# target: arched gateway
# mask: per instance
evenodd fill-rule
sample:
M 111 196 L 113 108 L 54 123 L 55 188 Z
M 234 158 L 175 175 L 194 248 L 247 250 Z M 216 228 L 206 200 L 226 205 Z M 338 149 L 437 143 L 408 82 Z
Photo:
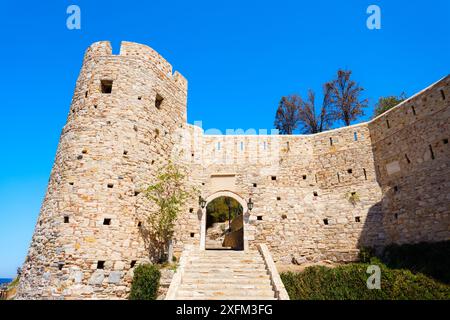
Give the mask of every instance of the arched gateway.
M 242 219 L 243 233 L 242 238 L 244 251 L 248 250 L 248 240 L 246 236 L 247 232 L 246 231 L 248 225 L 249 217 L 249 211 L 247 202 L 239 195 L 231 191 L 224 190 L 222 191 L 218 191 L 211 194 L 205 199 L 206 204 L 202 209 L 202 214 L 200 222 L 201 223 L 200 230 L 200 250 L 205 250 L 206 248 L 207 219 L 207 208 L 210 203 L 216 199 L 222 197 L 226 197 L 231 198 L 235 200 L 239 203 L 242 208 Z

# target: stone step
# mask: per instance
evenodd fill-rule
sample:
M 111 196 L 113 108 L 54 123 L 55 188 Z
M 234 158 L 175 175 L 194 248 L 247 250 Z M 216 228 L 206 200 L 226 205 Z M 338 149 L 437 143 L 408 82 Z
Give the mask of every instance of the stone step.
M 209 267 L 201 266 L 197 265 L 196 267 L 194 264 L 193 268 L 189 268 L 190 270 L 194 270 L 197 272 L 203 273 L 218 272 L 216 273 L 225 272 L 235 271 L 238 272 L 254 272 L 252 273 L 261 272 L 265 272 L 267 271 L 265 266 L 254 266 L 256 267 L 250 266 L 245 266 L 247 265 L 239 266 L 223 265 L 220 267 Z
M 207 278 L 203 277 L 195 278 L 189 278 L 183 277 L 182 284 L 198 285 L 205 284 L 219 284 L 223 285 L 230 284 L 255 285 L 264 284 L 271 285 L 270 278 L 243 278 L 245 279 L 237 278 L 238 279 L 232 278 L 225 278 L 227 279 L 219 278 Z
M 269 288 L 264 290 L 238 290 L 240 289 L 231 290 L 178 290 L 178 297 L 196 297 L 200 298 L 209 297 L 225 297 L 229 296 L 233 297 L 237 296 L 252 297 L 263 297 L 274 298 L 275 294 L 273 290 Z
M 269 281 L 258 282 L 245 284 L 240 281 L 233 283 L 224 283 L 219 281 L 215 283 L 208 282 L 202 283 L 188 283 L 190 284 L 185 283 L 180 286 L 180 290 L 211 290 L 219 288 L 228 288 L 245 290 L 258 289 L 268 289 L 272 290 L 272 287 Z
M 193 271 L 186 270 L 183 276 L 183 283 L 189 283 L 190 280 L 197 279 L 226 279 L 224 278 L 233 279 L 270 279 L 270 278 L 269 274 L 254 274 L 248 273 L 222 274 L 218 274 L 210 275 L 206 277 L 205 274 L 192 272 Z

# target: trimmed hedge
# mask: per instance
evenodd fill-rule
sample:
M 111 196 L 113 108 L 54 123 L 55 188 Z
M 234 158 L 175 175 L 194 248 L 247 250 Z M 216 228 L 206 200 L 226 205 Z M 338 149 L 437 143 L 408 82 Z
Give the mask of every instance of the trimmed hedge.
M 392 270 L 374 259 L 371 263 L 380 266 L 381 270 L 381 289 L 368 289 L 366 283 L 369 275 L 366 271 L 369 264 L 358 263 L 341 266 L 334 268 L 330 268 L 322 266 L 315 266 L 306 268 L 303 272 L 298 273 L 288 272 L 280 275 L 291 300 L 406 300 L 413 299 L 417 300 L 440 299 L 450 299 L 450 286 L 438 282 L 421 274 L 414 274 L 407 270 Z
M 388 267 L 396 269 L 408 269 L 415 273 L 422 273 L 446 284 L 450 284 L 450 241 L 442 241 L 444 242 L 410 244 L 400 245 L 390 245 L 385 248 L 380 258 Z
M 158 291 L 161 274 L 159 270 L 155 265 L 148 264 L 144 264 L 136 267 L 134 271 L 134 274 L 132 282 L 131 291 L 129 297 L 130 300 L 156 300 Z

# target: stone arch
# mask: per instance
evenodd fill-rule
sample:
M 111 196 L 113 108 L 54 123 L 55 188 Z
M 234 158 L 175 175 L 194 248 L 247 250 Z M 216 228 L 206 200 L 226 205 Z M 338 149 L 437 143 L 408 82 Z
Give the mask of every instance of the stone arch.
M 200 230 L 200 250 L 205 250 L 206 242 L 206 209 L 209 203 L 214 200 L 220 197 L 229 197 L 234 199 L 241 205 L 243 210 L 242 215 L 243 213 L 244 245 L 244 251 L 248 250 L 247 230 L 248 224 L 248 216 L 249 212 L 247 203 L 245 199 L 236 193 L 231 191 L 226 190 L 222 190 L 213 193 L 206 197 L 206 203 L 205 208 L 202 209 L 202 215 L 200 223 L 201 223 Z

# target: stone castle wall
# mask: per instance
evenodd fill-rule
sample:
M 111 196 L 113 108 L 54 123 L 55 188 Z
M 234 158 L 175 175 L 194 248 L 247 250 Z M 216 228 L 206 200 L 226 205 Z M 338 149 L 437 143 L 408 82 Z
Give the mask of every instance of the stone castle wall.
M 354 261 L 361 246 L 381 247 L 392 242 L 399 243 L 446 240 L 450 238 L 450 163 L 448 139 L 450 135 L 449 76 L 381 116 L 369 122 L 313 135 L 282 136 L 278 135 L 205 135 L 201 128 L 186 123 L 187 82 L 178 72 L 172 73 L 172 66 L 150 47 L 123 41 L 119 55 L 113 55 L 109 42 L 94 43 L 87 51 L 77 83 L 67 123 L 63 129 L 48 187 L 19 285 L 18 298 L 71 299 L 127 298 L 134 265 L 151 260 L 151 246 L 142 235 L 142 227 L 154 208 L 143 196 L 142 189 L 151 184 L 169 161 L 182 165 L 187 171 L 187 184 L 209 200 L 225 192 L 245 204 L 251 197 L 255 208 L 244 216 L 244 238 L 250 250 L 260 243 L 267 244 L 276 262 L 285 263 L 323 260 Z M 199 207 L 197 197 L 191 197 L 177 222 L 174 242 L 175 252 L 180 253 L 186 244 L 201 245 L 203 211 Z M 102 83 L 107 85 L 112 82 L 112 93 L 102 93 Z

